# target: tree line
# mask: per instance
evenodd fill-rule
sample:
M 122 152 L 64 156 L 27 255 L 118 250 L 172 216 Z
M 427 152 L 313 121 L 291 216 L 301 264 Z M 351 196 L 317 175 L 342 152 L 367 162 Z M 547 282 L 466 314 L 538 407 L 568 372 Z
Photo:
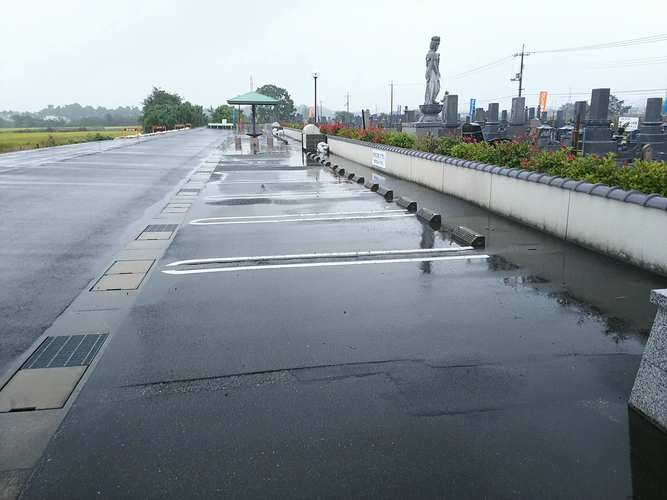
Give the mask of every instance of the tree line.
M 175 124 L 181 124 L 190 123 L 195 127 L 204 125 L 208 123 L 208 119 L 204 112 L 203 107 L 199 105 L 193 105 L 188 101 L 184 101 L 182 97 L 175 93 L 169 93 L 160 88 L 154 87 L 152 91 L 142 102 L 143 106 L 139 120 L 144 132 L 151 132 L 152 127 L 158 125 L 164 125 L 169 130 L 173 129 Z

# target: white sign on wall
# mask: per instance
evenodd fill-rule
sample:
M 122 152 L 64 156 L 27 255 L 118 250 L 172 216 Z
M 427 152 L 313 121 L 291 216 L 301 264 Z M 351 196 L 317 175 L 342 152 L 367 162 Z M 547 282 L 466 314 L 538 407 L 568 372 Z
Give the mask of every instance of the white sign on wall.
M 377 150 L 373 149 L 372 152 L 372 162 L 373 166 L 381 168 L 385 168 L 386 154 L 386 152 L 384 151 Z
M 619 117 L 619 121 L 618 125 L 620 129 L 624 127 L 626 132 L 636 131 L 639 127 L 639 117 Z

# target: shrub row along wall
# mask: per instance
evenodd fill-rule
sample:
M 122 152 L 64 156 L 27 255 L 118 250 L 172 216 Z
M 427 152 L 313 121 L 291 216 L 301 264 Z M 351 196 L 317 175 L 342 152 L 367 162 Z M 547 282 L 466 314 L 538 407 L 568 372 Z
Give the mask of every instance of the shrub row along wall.
M 667 198 L 587 182 L 561 178 L 520 169 L 490 165 L 429 153 L 329 136 L 328 142 L 331 153 L 355 162 L 460 198 L 545 232 L 658 273 L 667 276 Z M 285 129 L 285 135 L 301 141 L 301 131 Z

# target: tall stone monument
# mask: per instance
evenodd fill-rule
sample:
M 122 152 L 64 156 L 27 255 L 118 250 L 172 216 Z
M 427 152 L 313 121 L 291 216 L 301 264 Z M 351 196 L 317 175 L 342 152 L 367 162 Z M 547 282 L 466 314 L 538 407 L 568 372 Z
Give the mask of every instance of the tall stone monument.
M 445 134 L 455 135 L 460 124 L 459 122 L 458 105 L 458 95 L 447 94 L 443 100 L 444 110 L 444 121 L 446 129 Z
M 637 137 L 637 143 L 642 149 L 646 144 L 651 146 L 654 161 L 662 158 L 665 146 L 665 136 L 662 132 L 662 118 L 663 102 L 661 97 L 657 98 L 648 98 L 647 101 L 645 119 L 641 125 L 640 132 Z
M 426 135 L 439 136 L 444 135 L 445 130 L 445 126 L 442 120 L 441 115 L 444 105 L 437 102 L 437 97 L 440 91 L 440 55 L 437 51 L 440 44 L 440 36 L 432 36 L 430 43 L 429 50 L 426 55 L 426 70 L 425 74 L 426 84 L 424 104 L 419 106 L 421 114 L 419 122 L 404 124 L 403 130 L 410 133 L 415 133 L 418 135 Z
M 512 98 L 511 117 L 506 130 L 506 137 L 509 139 L 513 139 L 524 134 L 526 122 L 525 119 L 525 97 Z
M 616 141 L 612 139 L 613 132 L 610 127 L 611 122 L 608 118 L 608 111 L 610 95 L 610 89 L 593 89 L 591 99 L 591 104 L 589 117 L 586 121 L 586 128 L 583 135 L 583 139 L 582 150 L 584 154 L 592 154 L 605 155 L 611 152 L 617 153 L 618 145 Z
M 484 134 L 485 140 L 491 140 L 500 138 L 499 106 L 499 103 L 490 103 L 488 109 L 488 120 L 484 128 Z

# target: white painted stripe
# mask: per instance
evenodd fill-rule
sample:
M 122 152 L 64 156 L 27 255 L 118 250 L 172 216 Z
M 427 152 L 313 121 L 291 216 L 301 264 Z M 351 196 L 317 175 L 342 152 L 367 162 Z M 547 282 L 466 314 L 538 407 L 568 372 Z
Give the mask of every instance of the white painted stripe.
M 250 266 L 199 269 L 179 271 L 180 270 L 163 270 L 162 272 L 166 274 L 177 275 L 218 273 L 223 272 L 234 272 L 256 270 L 283 269 L 294 268 L 329 267 L 374 264 L 388 264 L 433 261 L 485 259 L 490 257 L 485 255 L 471 255 L 457 256 L 435 257 L 424 257 L 416 258 L 396 259 L 357 261 L 331 262 L 270 265 Z
M 244 262 L 248 261 L 269 260 L 283 260 L 306 259 L 331 258 L 339 258 L 360 257 L 390 255 L 412 254 L 425 253 L 444 253 L 473 250 L 472 246 L 443 248 L 421 249 L 387 250 L 344 252 L 280 255 L 258 256 L 232 257 L 198 259 L 194 259 L 174 262 L 167 265 L 169 267 L 184 265 L 192 265 L 216 263 Z
M 357 196 L 376 195 L 376 193 L 364 190 L 365 191 L 351 191 L 335 192 L 331 193 L 327 192 L 313 192 L 291 193 L 261 194 L 220 195 L 206 197 L 205 199 L 210 201 L 225 200 L 238 200 L 264 198 L 272 199 L 287 198 L 297 199 L 320 198 L 325 198 L 346 197 Z
M 312 218 L 290 219 L 257 220 L 230 221 L 210 222 L 203 222 L 191 221 L 190 224 L 203 226 L 208 225 L 227 225 L 250 224 L 283 223 L 303 222 L 322 221 L 345 221 L 350 220 L 373 219 L 404 218 L 402 217 L 415 217 L 415 213 L 405 213 L 403 214 L 375 215 L 357 216 L 331 217 L 318 217 Z
M 314 186 L 320 184 L 342 184 L 341 180 L 317 180 L 317 181 L 306 179 L 301 179 L 297 180 L 263 181 L 250 180 L 244 181 L 230 181 L 222 180 L 213 182 L 216 184 L 228 185 L 231 184 L 262 184 L 266 185 L 281 184 L 291 184 L 304 183 L 310 184 Z M 353 181 L 348 181 L 349 184 Z
M 400 209 L 398 210 L 388 210 L 366 211 L 335 212 L 317 213 L 304 213 L 275 215 L 249 216 L 217 217 L 192 220 L 191 223 L 195 222 L 208 221 L 237 220 L 240 219 L 266 219 L 312 217 L 321 216 L 357 215 L 364 215 L 369 214 L 373 215 L 378 214 L 405 213 L 405 210 Z

